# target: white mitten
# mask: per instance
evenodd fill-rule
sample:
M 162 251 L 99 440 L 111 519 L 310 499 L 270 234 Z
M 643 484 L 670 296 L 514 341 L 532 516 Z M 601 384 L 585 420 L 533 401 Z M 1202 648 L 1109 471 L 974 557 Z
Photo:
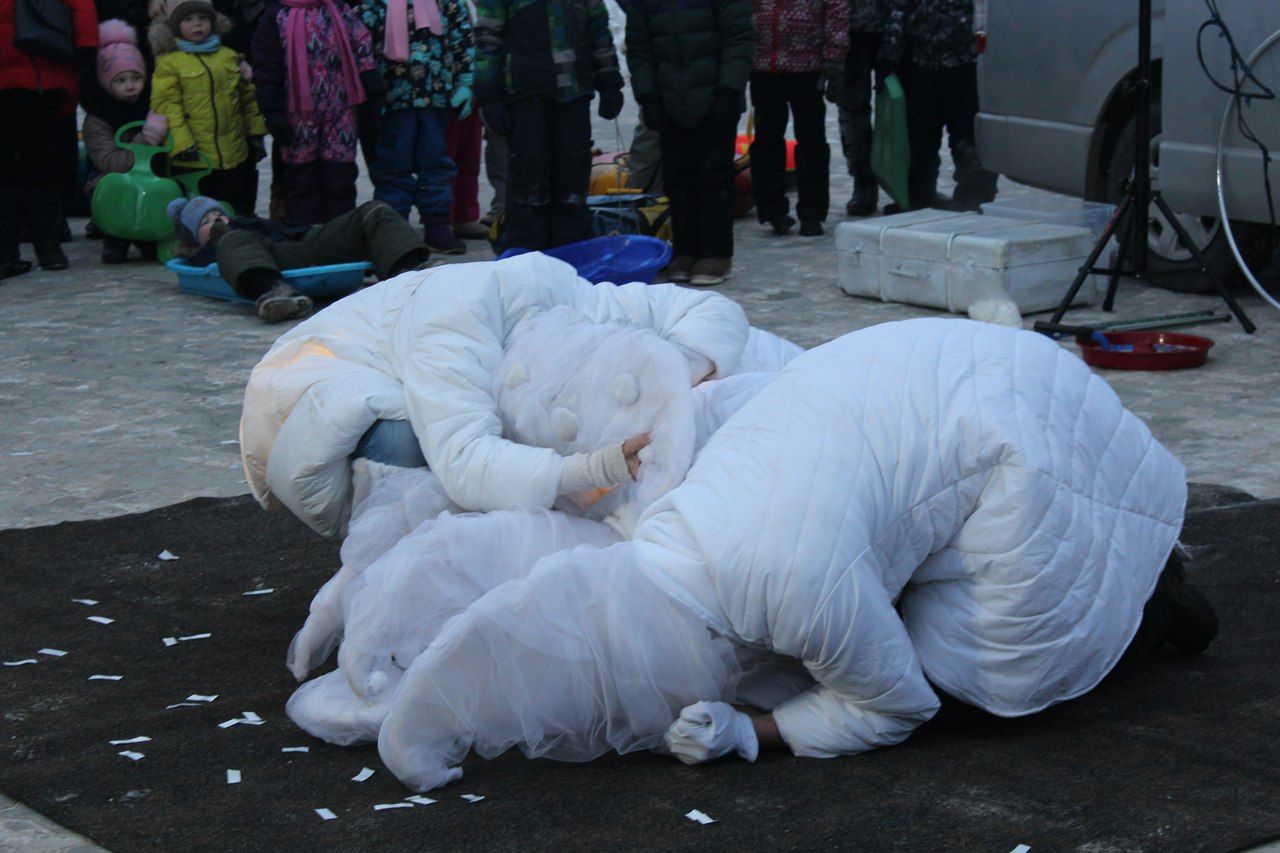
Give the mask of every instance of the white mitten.
M 750 762 L 755 762 L 760 748 L 750 716 L 734 709 L 727 703 L 702 701 L 686 707 L 664 735 L 664 745 L 670 753 L 686 764 L 697 764 L 710 761 L 734 751 L 742 758 Z
M 621 444 L 605 446 L 591 453 L 578 453 L 564 458 L 559 494 L 571 495 L 599 488 L 608 488 L 633 482 Z

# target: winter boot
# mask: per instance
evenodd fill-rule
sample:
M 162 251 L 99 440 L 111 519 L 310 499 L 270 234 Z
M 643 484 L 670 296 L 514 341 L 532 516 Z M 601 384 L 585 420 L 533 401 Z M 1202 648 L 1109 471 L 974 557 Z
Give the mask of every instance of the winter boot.
M 127 261 L 129 251 L 130 241 L 104 235 L 101 257 L 101 262 L 108 265 L 123 263 Z
M 31 263 L 20 259 L 18 232 L 20 212 L 17 193 L 12 190 L 0 190 L 0 280 L 31 271 Z
M 721 284 L 729 277 L 731 269 L 731 258 L 705 258 L 697 261 L 692 270 L 692 274 L 689 283 L 693 286 L 709 286 Z
M 855 178 L 855 188 L 851 198 L 846 207 L 847 215 L 853 217 L 863 217 L 873 215 L 877 209 L 879 197 L 879 188 L 873 178 Z
M 55 271 L 66 270 L 69 266 L 69 261 L 60 246 L 61 229 L 65 225 L 59 191 L 40 188 L 29 192 L 29 219 L 31 226 L 33 247 L 40 267 L 45 270 Z
M 665 279 L 673 283 L 682 284 L 690 282 L 697 259 L 688 255 L 675 256 L 663 272 Z
M 464 254 L 466 250 L 464 243 L 455 234 L 449 220 L 449 214 L 429 214 L 423 216 L 424 230 L 424 243 L 433 252 L 441 254 L 455 255 Z
M 782 236 L 788 234 L 791 229 L 796 224 L 796 220 L 788 214 L 781 214 L 768 220 L 768 223 L 771 227 L 775 235 Z
M 268 324 L 277 323 L 285 320 L 305 317 L 314 309 L 312 300 L 285 282 L 281 280 L 256 299 L 255 305 L 259 318 Z
M 473 222 L 467 222 L 455 223 L 453 226 L 454 235 L 460 239 L 465 240 L 487 240 L 490 235 L 490 228 L 478 221 Z
M 821 221 L 805 221 L 801 223 L 799 231 L 800 236 L 821 236 L 825 233 Z

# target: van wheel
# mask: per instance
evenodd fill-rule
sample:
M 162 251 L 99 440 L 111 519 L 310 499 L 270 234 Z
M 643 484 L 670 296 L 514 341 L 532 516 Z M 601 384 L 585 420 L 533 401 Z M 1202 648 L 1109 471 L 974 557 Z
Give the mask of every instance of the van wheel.
M 1152 285 L 1179 293 L 1204 293 L 1214 291 L 1212 281 L 1200 272 L 1192 252 L 1181 244 L 1174 229 L 1155 205 L 1150 208 L 1147 231 L 1148 263 Z M 1201 251 L 1209 268 L 1230 285 L 1242 280 L 1218 218 L 1178 213 L 1178 220 Z M 1106 181 L 1106 201 L 1118 204 L 1134 173 L 1134 142 L 1136 135 L 1135 122 L 1131 119 L 1117 138 Z M 1252 268 L 1257 269 L 1268 260 L 1269 252 L 1254 252 L 1259 256 L 1251 257 L 1250 245 L 1270 242 L 1241 238 L 1241 231 L 1251 231 L 1251 223 L 1233 223 L 1242 252 Z M 1152 113 L 1151 173 L 1153 189 L 1159 187 L 1158 145 L 1160 138 L 1160 115 L 1157 107 Z M 1119 225 L 1118 233 L 1123 234 L 1129 226 L 1127 216 Z

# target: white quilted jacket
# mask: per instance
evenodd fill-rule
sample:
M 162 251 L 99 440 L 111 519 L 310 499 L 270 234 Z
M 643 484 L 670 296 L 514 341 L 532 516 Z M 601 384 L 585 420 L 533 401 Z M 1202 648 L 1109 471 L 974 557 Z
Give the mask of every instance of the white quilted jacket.
M 929 319 L 888 324 L 855 333 L 799 356 L 719 429 L 698 456 L 684 484 L 650 506 L 634 535 L 651 565 L 667 573 L 719 629 L 743 644 L 800 659 L 817 683 L 773 710 L 781 733 L 796 754 L 821 757 L 851 753 L 898 742 L 936 711 L 938 700 L 929 682 L 970 703 L 1004 716 L 1026 715 L 1089 690 L 1114 666 L 1138 627 L 1142 610 L 1181 528 L 1186 494 L 1184 468 L 1078 358 L 1043 336 L 965 320 Z
M 281 336 L 253 370 L 246 389 L 240 431 L 242 457 L 249 489 L 265 507 L 283 504 L 321 534 L 335 536 L 343 530 L 350 510 L 350 455 L 361 436 L 378 419 L 410 419 L 425 457 L 455 503 L 470 510 L 550 507 L 559 484 L 563 458 L 553 451 L 504 441 L 492 394 L 492 378 L 505 342 L 521 320 L 557 305 L 571 306 L 596 322 L 615 321 L 650 329 L 711 359 L 720 376 L 734 371 L 747 340 L 748 326 L 741 308 L 724 296 L 663 285 L 592 285 L 564 263 L 536 252 L 503 261 L 445 266 L 402 275 L 341 300 Z

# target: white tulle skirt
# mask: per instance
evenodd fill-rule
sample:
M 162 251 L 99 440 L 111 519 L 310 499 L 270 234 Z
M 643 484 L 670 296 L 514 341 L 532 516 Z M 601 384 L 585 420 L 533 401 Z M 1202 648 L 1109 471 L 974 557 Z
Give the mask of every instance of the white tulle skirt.
M 488 759 L 516 745 L 529 757 L 544 756 L 563 761 L 587 761 L 612 749 L 620 753 L 656 747 L 682 707 L 699 700 L 729 700 L 741 669 L 733 642 L 713 630 L 700 612 L 670 591 L 669 579 L 644 564 L 636 543 L 622 543 L 607 549 L 581 547 L 544 558 L 527 576 L 499 585 L 450 621 L 405 673 L 379 735 L 379 751 L 386 766 L 409 787 L 427 791 L 457 777 L 454 768 L 471 748 Z

